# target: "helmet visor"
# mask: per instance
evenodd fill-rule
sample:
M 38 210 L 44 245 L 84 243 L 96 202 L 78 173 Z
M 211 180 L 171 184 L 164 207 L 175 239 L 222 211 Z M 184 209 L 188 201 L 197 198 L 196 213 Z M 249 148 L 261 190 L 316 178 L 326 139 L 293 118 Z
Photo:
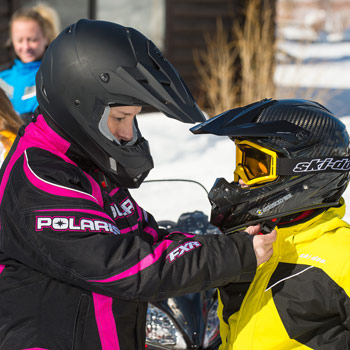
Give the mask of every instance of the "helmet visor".
M 234 174 L 234 179 L 236 183 L 240 179 L 242 179 L 246 185 L 251 186 L 273 181 L 277 178 L 276 169 L 277 157 L 277 153 L 252 142 L 245 140 L 235 140 L 236 148 L 236 168 Z

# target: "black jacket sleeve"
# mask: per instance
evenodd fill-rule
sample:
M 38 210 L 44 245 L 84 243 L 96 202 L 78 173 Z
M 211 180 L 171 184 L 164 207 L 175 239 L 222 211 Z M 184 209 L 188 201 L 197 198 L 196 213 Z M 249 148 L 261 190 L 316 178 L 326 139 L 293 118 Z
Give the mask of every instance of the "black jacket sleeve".
M 212 235 L 198 236 L 180 233 L 168 235 L 156 243 L 151 244 L 135 232 L 121 234 L 114 221 L 95 199 L 91 185 L 79 168 L 51 159 L 49 171 L 45 169 L 43 159 L 31 157 L 29 152 L 29 164 L 36 178 L 30 179 L 24 171 L 22 163 L 26 160 L 20 158 L 15 166 L 6 188 L 1 211 L 1 236 L 0 249 L 8 256 L 53 278 L 103 294 L 133 300 L 150 301 L 184 294 L 223 285 L 232 282 L 238 283 L 251 281 L 255 275 L 256 261 L 251 238 L 247 233 L 241 233 L 229 236 L 221 235 Z

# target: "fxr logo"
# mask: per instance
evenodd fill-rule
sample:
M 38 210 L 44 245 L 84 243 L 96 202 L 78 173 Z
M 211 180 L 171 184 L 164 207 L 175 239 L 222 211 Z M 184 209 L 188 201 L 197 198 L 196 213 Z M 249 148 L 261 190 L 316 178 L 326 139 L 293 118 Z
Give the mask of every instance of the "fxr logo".
M 192 250 L 201 246 L 201 245 L 202 244 L 197 241 L 191 241 L 183 244 L 176 248 L 167 255 L 166 258 L 167 259 L 169 263 L 171 263 L 176 259 L 180 257 L 184 254 L 191 251 Z

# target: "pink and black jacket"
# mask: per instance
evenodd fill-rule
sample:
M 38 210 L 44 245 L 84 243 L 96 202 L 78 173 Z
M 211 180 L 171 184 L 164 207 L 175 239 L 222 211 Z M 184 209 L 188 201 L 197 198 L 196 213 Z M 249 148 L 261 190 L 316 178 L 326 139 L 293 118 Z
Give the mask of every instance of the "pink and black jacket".
M 137 205 L 126 189 L 115 188 L 106 190 L 98 181 L 98 173 L 93 169 L 84 171 L 69 156 L 72 145 L 53 130 L 46 122 L 41 114 L 37 119 L 21 130 L 1 170 L 0 207 L 0 350 L 46 349 L 55 350 L 89 350 L 144 349 L 147 301 L 157 300 L 236 282 L 250 282 L 255 275 L 256 261 L 250 237 L 244 233 L 231 236 L 217 235 L 198 236 L 179 233 L 170 234 L 159 229 L 153 217 Z

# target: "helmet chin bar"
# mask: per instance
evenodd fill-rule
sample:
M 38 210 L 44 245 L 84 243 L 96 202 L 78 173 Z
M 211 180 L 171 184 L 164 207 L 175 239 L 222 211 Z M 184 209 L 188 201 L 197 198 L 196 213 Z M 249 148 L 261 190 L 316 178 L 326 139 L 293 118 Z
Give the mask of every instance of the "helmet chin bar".
M 285 217 L 289 215 L 302 212 L 311 209 L 325 208 L 339 205 L 339 201 L 342 194 L 346 187 L 347 182 L 344 178 L 344 173 L 316 173 L 298 176 L 285 176 L 279 180 L 262 186 L 250 188 L 242 188 L 236 183 L 229 183 L 223 178 L 218 178 L 209 193 L 209 198 L 212 207 L 210 222 L 224 233 L 229 234 L 248 226 L 257 224 L 267 220 Z M 336 190 L 329 193 L 329 183 L 338 183 Z
M 153 163 L 145 164 L 144 168 L 140 170 L 135 169 L 125 168 L 121 166 L 118 167 L 117 162 L 112 158 L 110 158 L 110 168 L 107 174 L 106 174 L 114 184 L 120 187 L 127 188 L 138 188 L 144 180 L 148 175 L 150 171 L 153 167 Z

